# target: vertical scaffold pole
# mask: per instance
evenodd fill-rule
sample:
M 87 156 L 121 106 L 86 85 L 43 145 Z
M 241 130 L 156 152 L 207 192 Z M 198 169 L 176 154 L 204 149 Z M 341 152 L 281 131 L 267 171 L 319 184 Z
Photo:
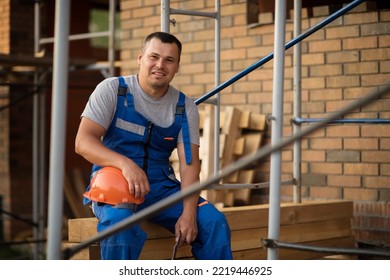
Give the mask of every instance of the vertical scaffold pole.
M 53 100 L 51 114 L 51 132 L 50 143 L 49 188 L 48 230 L 47 259 L 52 260 L 61 260 L 61 247 L 63 215 L 63 206 L 65 147 L 65 138 L 67 98 L 68 70 L 68 42 L 69 26 L 70 4 L 70 0 L 57 0 L 55 4 L 55 31 L 54 50 L 53 73 L 53 83 L 52 90 Z
M 44 155 L 43 157 L 44 146 L 42 145 L 43 135 L 44 120 L 41 115 L 44 115 L 44 107 L 42 101 L 43 97 L 43 93 L 41 93 L 38 86 L 39 80 L 39 71 L 34 71 L 34 90 L 37 90 L 33 97 L 33 142 L 32 146 L 33 150 L 32 166 L 33 172 L 33 222 L 36 224 L 33 229 L 33 234 L 34 240 L 43 240 L 44 220 L 44 201 L 43 197 L 44 193 L 44 167 L 43 163 Z M 37 55 L 40 49 L 39 41 L 40 35 L 40 4 L 38 0 L 34 4 L 34 55 Z M 40 259 L 44 251 L 42 243 L 39 242 L 35 244 L 33 254 L 34 259 Z
M 116 4 L 116 0 L 110 0 L 109 3 L 109 34 L 108 38 L 109 42 L 108 54 L 109 66 L 109 74 L 112 78 L 115 74 L 115 26 L 115 20 Z
M 282 137 L 283 117 L 284 66 L 285 42 L 285 26 L 286 4 L 286 0 L 275 0 L 275 20 L 274 57 L 273 82 L 273 91 L 271 139 L 271 145 L 278 143 Z M 269 231 L 268 233 L 269 239 L 279 239 L 280 215 L 280 197 L 281 175 L 281 151 L 279 150 L 271 154 L 269 208 Z M 268 248 L 268 260 L 278 259 L 278 248 Z
M 293 111 L 293 115 L 294 119 L 297 117 L 301 117 L 301 56 L 301 41 L 294 46 L 294 77 L 293 86 L 294 90 Z M 301 141 L 294 141 L 293 150 L 293 171 L 294 185 L 293 200 L 296 204 L 301 202 Z M 294 39 L 301 34 L 301 22 L 302 18 L 301 14 L 302 4 L 302 0 L 294 0 Z M 293 124 L 293 133 L 296 134 L 301 131 L 301 127 L 297 124 Z
M 170 1 L 168 0 L 162 0 L 161 3 L 161 31 L 169 33 L 170 31 Z
M 219 86 L 220 80 L 220 0 L 216 0 L 215 3 L 216 12 L 215 35 L 215 87 Z M 216 102 L 217 100 L 216 109 L 215 119 L 214 132 L 214 172 L 216 175 L 220 168 L 219 152 L 220 150 L 220 133 L 219 129 L 220 125 L 220 95 L 219 91 L 216 95 Z

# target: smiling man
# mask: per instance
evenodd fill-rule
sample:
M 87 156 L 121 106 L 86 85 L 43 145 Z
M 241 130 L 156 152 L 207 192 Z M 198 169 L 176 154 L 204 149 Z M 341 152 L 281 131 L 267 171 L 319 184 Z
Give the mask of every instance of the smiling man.
M 95 189 L 94 183 L 87 187 L 84 204 L 91 204 L 92 209 L 99 221 L 98 226 L 99 232 L 159 201 L 198 182 L 200 170 L 199 149 L 199 113 L 194 101 L 169 84 L 179 70 L 182 43 L 170 33 L 156 32 L 147 36 L 137 59 L 139 74 L 105 79 L 93 91 L 83 112 L 75 143 L 75 151 L 93 164 L 91 178 L 97 173 L 108 178 L 106 187 Z M 192 253 L 196 259 L 232 259 L 230 243 L 230 230 L 224 215 L 217 210 L 212 204 L 196 194 L 156 214 L 149 220 L 166 228 L 175 234 L 178 245 L 188 244 L 192 245 Z M 147 236 L 144 231 L 137 225 L 105 238 L 100 242 L 102 259 L 138 259 Z M 128 195 L 144 201 L 140 204 L 123 203 L 123 198 L 108 203 L 106 198 L 114 192 L 109 189 L 121 187 L 108 180 L 114 175 L 100 172 L 107 166 L 119 171 L 128 184 Z M 179 168 L 181 183 L 176 179 L 173 169 L 169 163 L 170 155 L 176 147 L 180 164 Z

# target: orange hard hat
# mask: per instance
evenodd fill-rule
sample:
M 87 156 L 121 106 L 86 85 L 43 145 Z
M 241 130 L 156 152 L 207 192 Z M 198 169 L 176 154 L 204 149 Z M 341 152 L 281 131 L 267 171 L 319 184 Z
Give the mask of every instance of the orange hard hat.
M 94 175 L 91 181 L 90 187 L 89 191 L 83 193 L 84 197 L 96 202 L 100 202 L 112 205 L 115 205 L 125 203 L 131 203 L 140 204 L 145 200 L 142 198 L 135 198 L 129 191 L 128 183 L 124 177 L 121 170 L 113 167 L 104 167 L 97 171 Z

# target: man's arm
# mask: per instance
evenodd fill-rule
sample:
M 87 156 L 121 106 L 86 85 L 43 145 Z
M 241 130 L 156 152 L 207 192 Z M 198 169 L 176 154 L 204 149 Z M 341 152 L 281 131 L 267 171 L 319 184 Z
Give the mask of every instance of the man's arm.
M 197 227 L 197 208 L 198 206 L 199 192 L 184 199 L 183 200 L 183 212 L 176 224 L 175 233 L 177 239 L 180 235 L 180 244 L 185 243 L 190 244 L 196 237 L 198 232 Z M 179 173 L 180 171 L 181 187 L 183 190 L 198 182 L 199 182 L 200 165 L 199 154 L 199 146 L 191 144 L 192 154 L 192 163 L 189 165 L 186 164 L 184 148 L 184 143 L 178 143 L 177 150 L 180 164 Z
M 130 192 L 137 198 L 142 197 L 150 191 L 148 180 L 143 170 L 136 165 L 133 161 L 125 156 L 115 152 L 103 145 L 101 141 L 102 136 L 104 135 L 106 131 L 102 126 L 87 118 L 83 117 L 81 120 L 75 141 L 75 152 L 83 157 L 91 163 L 101 166 L 111 166 L 120 169 L 128 182 Z

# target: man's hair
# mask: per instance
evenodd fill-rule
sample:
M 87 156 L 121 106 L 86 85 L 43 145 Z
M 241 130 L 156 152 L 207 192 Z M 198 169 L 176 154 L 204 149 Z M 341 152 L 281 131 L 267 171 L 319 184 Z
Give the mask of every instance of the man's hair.
M 170 44 L 174 43 L 177 45 L 178 49 L 179 57 L 178 57 L 180 62 L 180 60 L 182 49 L 182 45 L 179 39 L 178 39 L 173 35 L 169 33 L 163 32 L 156 32 L 149 34 L 145 39 L 143 48 L 145 48 L 148 43 L 154 38 L 156 38 L 160 40 L 161 42 L 166 43 L 170 43 Z

